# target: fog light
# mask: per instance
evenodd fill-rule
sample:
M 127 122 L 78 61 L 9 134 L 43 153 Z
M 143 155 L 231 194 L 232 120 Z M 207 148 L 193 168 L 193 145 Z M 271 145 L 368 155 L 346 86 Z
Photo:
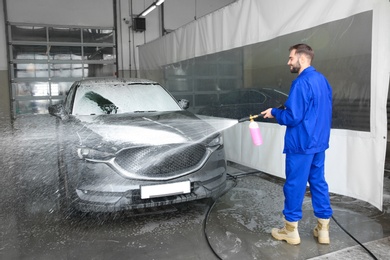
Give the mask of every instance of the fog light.
M 81 159 L 85 158 L 90 152 L 90 149 L 86 148 L 78 148 L 77 151 L 78 157 Z
M 99 151 L 99 150 L 82 147 L 77 149 L 77 154 L 80 159 L 88 159 L 105 160 L 111 158 L 115 156 L 115 154 L 109 152 Z

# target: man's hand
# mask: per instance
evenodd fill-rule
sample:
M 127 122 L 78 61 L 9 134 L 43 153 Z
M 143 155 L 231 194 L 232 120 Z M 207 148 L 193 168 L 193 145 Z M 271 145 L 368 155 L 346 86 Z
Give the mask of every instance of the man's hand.
M 274 118 L 274 117 L 271 113 L 272 108 L 268 108 L 268 109 L 261 112 L 261 113 L 263 116 L 263 118 Z

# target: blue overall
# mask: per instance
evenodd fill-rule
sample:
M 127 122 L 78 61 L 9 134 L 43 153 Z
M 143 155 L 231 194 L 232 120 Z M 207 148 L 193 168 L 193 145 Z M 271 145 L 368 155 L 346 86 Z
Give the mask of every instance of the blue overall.
M 324 171 L 325 151 L 329 146 L 329 142 L 332 114 L 332 89 L 325 77 L 320 73 L 316 71 L 314 67 L 310 66 L 301 72 L 298 76 L 292 83 L 288 99 L 285 104 L 285 109 L 273 108 L 271 112 L 279 124 L 287 126 L 285 135 L 283 152 L 286 154 L 286 181 L 283 189 L 285 197 L 284 208 L 283 213 L 286 220 L 293 222 L 302 219 L 302 205 L 306 189 L 307 182 L 309 183 L 312 200 L 314 215 L 319 218 L 327 219 L 332 216 L 332 210 L 330 202 L 328 185 L 324 176 Z

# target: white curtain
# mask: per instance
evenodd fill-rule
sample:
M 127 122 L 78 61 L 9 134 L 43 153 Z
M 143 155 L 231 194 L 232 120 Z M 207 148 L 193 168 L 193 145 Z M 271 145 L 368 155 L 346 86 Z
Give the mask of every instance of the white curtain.
M 294 1 L 276 0 L 270 1 L 248 0 L 238 0 L 237 2 L 199 19 L 161 38 L 140 47 L 140 69 L 144 71 L 156 71 L 166 65 L 189 59 L 266 41 L 346 18 L 372 10 L 371 70 L 366 70 L 371 79 L 369 91 L 370 101 L 370 131 L 332 129 L 330 147 L 326 153 L 326 177 L 332 192 L 364 200 L 381 209 L 383 197 L 383 177 L 387 138 L 387 114 L 386 107 L 390 68 L 390 3 L 386 0 L 345 0 L 341 1 L 327 0 L 298 0 Z M 241 123 L 224 131 L 225 141 L 228 160 L 246 165 L 276 176 L 284 177 L 283 139 L 285 128 L 276 124 L 259 123 L 264 141 L 263 145 L 255 147 L 251 142 L 247 123 Z M 350 45 L 347 50 L 353 52 L 361 43 L 357 42 Z M 269 66 L 277 65 L 278 59 L 273 60 L 270 54 Z M 337 36 L 341 39 L 345 35 L 341 33 Z M 288 50 L 284 50 L 287 62 Z M 340 50 L 341 56 L 345 50 Z

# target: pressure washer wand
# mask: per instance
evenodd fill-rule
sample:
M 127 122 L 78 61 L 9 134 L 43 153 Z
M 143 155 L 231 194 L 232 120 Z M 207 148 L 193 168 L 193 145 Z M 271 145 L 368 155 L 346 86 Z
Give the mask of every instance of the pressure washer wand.
M 249 117 L 245 117 L 238 120 L 239 123 L 247 121 L 253 121 L 253 119 L 257 118 L 262 115 L 260 114 L 256 115 L 252 115 L 254 116 L 250 115 Z

